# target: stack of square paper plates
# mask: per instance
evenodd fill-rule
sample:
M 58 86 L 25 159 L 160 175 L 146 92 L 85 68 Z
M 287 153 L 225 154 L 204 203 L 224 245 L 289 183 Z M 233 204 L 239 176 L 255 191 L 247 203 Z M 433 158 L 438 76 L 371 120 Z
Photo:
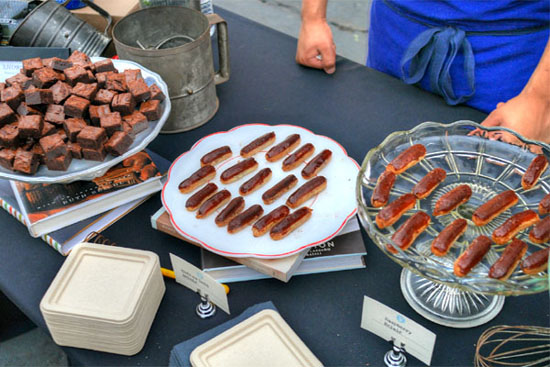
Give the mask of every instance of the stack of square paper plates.
M 137 354 L 143 347 L 151 325 L 165 291 L 165 287 L 160 269 L 159 257 L 153 252 L 94 244 L 84 243 L 74 248 L 59 271 L 40 303 L 40 308 L 49 330 L 55 342 L 60 345 L 83 348 L 126 355 Z

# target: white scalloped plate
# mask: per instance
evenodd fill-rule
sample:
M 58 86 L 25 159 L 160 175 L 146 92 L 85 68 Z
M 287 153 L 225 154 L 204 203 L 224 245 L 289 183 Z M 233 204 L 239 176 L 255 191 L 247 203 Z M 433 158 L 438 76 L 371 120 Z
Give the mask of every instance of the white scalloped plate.
M 14 180 L 31 183 L 67 183 L 78 180 L 91 180 L 104 174 L 110 168 L 130 156 L 146 148 L 149 143 L 153 141 L 160 132 L 169 115 L 171 108 L 167 85 L 159 75 L 151 71 L 132 61 L 124 60 L 117 60 L 113 59 L 113 65 L 120 71 L 127 69 L 140 69 L 143 77 L 148 85 L 156 83 L 167 97 L 161 104 L 162 114 L 159 120 L 150 122 L 148 129 L 139 133 L 127 152 L 120 156 L 116 157 L 109 154 L 103 162 L 73 159 L 67 171 L 57 171 L 49 170 L 45 165 L 41 165 L 35 175 L 28 175 L 21 173 L 8 170 L 0 166 L 0 178 Z M 5 81 L 6 70 L 15 70 L 9 76 L 15 74 L 22 65 L 20 62 L 0 62 L 0 81 Z M 93 62 L 105 59 L 101 57 L 90 57 Z
M 356 212 L 357 205 L 354 194 L 355 182 L 359 169 L 358 164 L 350 157 L 342 146 L 328 137 L 317 135 L 302 127 L 287 125 L 250 124 L 236 127 L 226 132 L 214 133 L 200 140 L 187 152 L 178 157 L 173 163 L 169 171 L 167 181 L 162 192 L 162 202 L 170 216 L 172 224 L 181 235 L 213 252 L 224 256 L 241 257 L 273 258 L 289 256 L 304 249 L 324 242 L 337 235 L 344 225 Z M 313 215 L 307 222 L 282 240 L 274 241 L 267 234 L 257 238 L 252 235 L 251 226 L 235 234 L 228 234 L 226 227 L 220 228 L 215 224 L 214 219 L 221 209 L 204 219 L 195 219 L 195 212 L 186 211 L 185 202 L 193 193 L 181 194 L 178 189 L 179 183 L 200 168 L 200 158 L 205 154 L 221 146 L 229 145 L 233 153 L 231 158 L 216 165 L 217 175 L 213 182 L 231 192 L 233 198 L 238 196 L 238 187 L 255 173 L 253 173 L 236 182 L 226 185 L 220 184 L 219 177 L 222 171 L 243 159 L 238 155 L 241 148 L 256 138 L 271 131 L 276 133 L 276 144 L 291 134 L 298 133 L 301 137 L 301 144 L 311 143 L 316 147 L 313 157 L 324 149 L 330 149 L 333 153 L 331 162 L 319 173 L 327 178 L 327 188 L 321 193 L 304 204 L 313 209 Z M 254 155 L 260 166 L 255 172 L 264 167 L 269 167 L 272 171 L 272 178 L 264 187 L 245 197 L 246 209 L 254 204 L 262 205 L 265 214 L 283 204 L 293 191 L 305 182 L 300 173 L 305 163 L 290 172 L 284 172 L 281 168 L 282 160 L 272 163 L 265 161 L 265 151 Z M 270 205 L 265 205 L 260 198 L 265 191 L 291 172 L 299 181 L 295 188 Z

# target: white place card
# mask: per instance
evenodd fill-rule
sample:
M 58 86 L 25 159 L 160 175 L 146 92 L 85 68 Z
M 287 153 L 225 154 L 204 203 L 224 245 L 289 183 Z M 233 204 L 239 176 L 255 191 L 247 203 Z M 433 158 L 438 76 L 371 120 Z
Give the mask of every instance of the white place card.
M 223 285 L 206 273 L 188 262 L 170 253 L 170 258 L 177 282 L 195 292 L 199 292 L 203 296 L 227 313 L 230 314 L 227 296 Z
M 394 343 L 398 346 L 404 345 L 405 351 L 418 359 L 427 365 L 430 365 L 437 335 L 432 332 L 387 306 L 369 297 L 365 296 L 363 305 L 361 327 L 371 332 L 388 341 L 394 339 Z

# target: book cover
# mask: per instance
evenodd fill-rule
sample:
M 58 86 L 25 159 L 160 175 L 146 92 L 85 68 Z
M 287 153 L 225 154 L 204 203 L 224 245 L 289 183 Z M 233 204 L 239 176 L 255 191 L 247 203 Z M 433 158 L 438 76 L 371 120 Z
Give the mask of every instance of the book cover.
M 161 173 L 149 153 L 145 151 L 141 151 L 108 170 L 106 174 L 91 181 L 77 181 L 66 184 L 31 184 L 15 181 L 11 182 L 19 207 L 32 236 L 36 237 L 59 229 L 115 207 L 146 196 L 162 189 L 162 185 L 160 181 Z M 157 156 L 157 160 L 161 158 Z
M 294 255 L 279 259 L 238 258 L 231 258 L 233 261 L 246 266 L 268 276 L 275 278 L 284 282 L 288 282 L 296 270 L 306 254 L 305 250 Z M 176 231 L 171 222 L 168 214 L 162 206 L 151 218 L 151 224 L 154 229 L 158 230 L 174 237 L 179 238 L 187 242 L 200 247 L 200 245 L 186 238 L 185 238 Z
M 358 227 L 356 230 L 349 231 L 334 238 L 309 250 L 304 259 L 299 265 L 294 275 L 301 275 L 325 272 L 348 270 L 361 268 L 365 267 L 364 257 L 366 253 L 363 241 Z M 268 276 L 255 271 L 231 260 L 202 249 L 201 256 L 202 268 L 218 281 L 226 283 L 269 278 Z M 350 220 L 350 226 L 348 230 L 355 226 Z M 358 222 L 355 218 L 352 221 Z
M 83 241 L 91 231 L 100 232 L 107 228 L 142 203 L 147 198 L 142 198 L 120 206 L 104 213 L 96 215 L 51 233 L 42 235 L 41 239 L 54 249 L 64 256 L 67 256 L 71 249 L 77 244 Z M 9 181 L 5 180 L 0 180 L 0 204 L 4 210 L 24 225 L 26 226 L 25 220 L 22 215 Z

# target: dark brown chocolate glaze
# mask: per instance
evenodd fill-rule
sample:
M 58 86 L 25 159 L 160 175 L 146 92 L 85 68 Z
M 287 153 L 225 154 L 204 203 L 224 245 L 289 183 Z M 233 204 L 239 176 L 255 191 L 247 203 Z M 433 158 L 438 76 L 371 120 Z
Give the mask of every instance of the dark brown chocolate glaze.
M 307 179 L 317 174 L 318 172 L 326 163 L 332 156 L 332 152 L 326 148 L 316 156 L 303 168 L 302 173 L 302 177 Z
M 531 240 L 537 243 L 542 243 L 550 241 L 550 216 L 546 217 L 534 226 L 529 235 Z
M 215 183 L 208 183 L 208 184 L 187 199 L 186 204 L 185 203 L 186 208 L 195 208 L 203 203 L 205 200 L 216 192 L 218 188 Z
M 245 205 L 245 201 L 242 196 L 238 196 L 230 201 L 224 209 L 216 216 L 215 220 L 216 224 L 220 225 L 228 220 L 230 220 L 237 215 L 244 209 Z
M 539 268 L 543 268 L 548 261 L 550 250 L 550 246 L 549 248 L 545 248 L 537 251 L 533 253 L 526 258 L 522 261 L 521 266 L 522 270 L 527 273 L 532 273 L 535 269 Z M 543 271 L 543 269 L 539 271 Z
M 510 232 L 515 231 L 526 221 L 531 221 L 538 217 L 537 213 L 532 210 L 525 210 L 527 211 L 520 212 L 513 215 L 509 218 L 501 225 L 494 230 L 493 235 L 495 237 L 503 237 L 507 236 Z
M 433 214 L 437 216 L 438 215 L 449 212 L 455 209 L 455 208 L 469 200 L 472 194 L 472 191 L 469 185 L 464 184 L 457 187 L 443 195 L 439 198 L 435 205 L 434 209 Z
M 201 159 L 201 164 L 206 165 L 212 164 L 212 162 L 216 162 L 219 159 L 225 155 L 229 154 L 233 153 L 232 152 L 229 146 L 224 146 L 219 148 L 218 148 L 204 155 Z
M 393 242 L 398 245 L 401 249 L 406 250 L 422 232 L 426 229 L 429 224 L 431 219 L 429 215 L 424 212 L 419 211 L 407 219 L 396 231 L 392 236 Z M 392 246 L 389 246 L 390 251 L 396 251 Z
M 251 178 L 242 184 L 239 189 L 239 193 L 242 195 L 245 195 L 254 190 L 255 190 L 258 185 L 263 185 L 265 180 L 270 176 L 272 172 L 270 168 L 264 168 Z
M 262 232 L 268 228 L 275 225 L 285 218 L 290 212 L 290 209 L 286 205 L 282 205 L 273 210 L 261 218 L 253 225 L 253 229 Z
M 243 212 L 239 214 L 229 222 L 228 227 L 228 231 L 231 232 L 235 231 L 243 227 L 251 224 L 255 221 L 260 217 L 261 217 L 264 211 L 261 205 L 255 204 Z
M 231 197 L 231 193 L 227 190 L 221 190 L 208 199 L 202 204 L 198 210 L 197 216 L 200 217 L 207 215 L 212 211 L 219 207 L 227 198 Z
M 488 275 L 490 278 L 499 279 L 503 277 L 510 271 L 512 266 L 517 266 L 517 262 L 521 259 L 527 248 L 527 244 L 522 241 L 518 239 L 514 239 L 505 249 L 502 253 L 498 260 L 493 264 L 489 270 Z
M 273 131 L 266 134 L 265 134 L 254 140 L 250 143 L 243 147 L 240 152 L 241 155 L 245 155 L 266 144 L 267 142 L 275 137 L 275 133 Z
M 396 171 L 400 171 L 403 169 L 413 161 L 417 160 L 426 155 L 426 149 L 424 145 L 420 144 L 415 144 L 404 151 L 391 161 L 388 166 L 392 169 Z
M 537 155 L 531 162 L 524 174 L 522 178 L 522 185 L 524 189 L 527 189 L 533 187 L 548 165 L 548 161 L 544 155 Z
M 178 186 L 179 190 L 185 190 L 194 184 L 195 184 L 195 182 L 200 180 L 209 175 L 216 172 L 215 168 L 211 165 L 207 165 L 202 167 L 186 179 L 181 182 Z
M 304 196 L 308 195 L 311 191 L 326 183 L 327 179 L 323 176 L 318 176 L 313 179 L 308 181 L 301 186 L 289 197 L 287 202 L 291 205 L 294 205 L 301 200 Z
M 286 158 L 285 159 L 282 164 L 283 166 L 283 171 L 286 166 L 291 166 L 303 161 L 307 158 L 308 154 L 312 154 L 312 153 L 315 149 L 315 148 L 312 143 L 307 143 Z
M 467 220 L 460 218 L 455 220 L 441 231 L 437 237 L 433 241 L 431 245 L 432 251 L 435 255 L 441 256 L 446 253 L 447 253 L 449 249 L 464 231 L 467 227 Z
M 550 194 L 548 194 L 540 201 L 539 206 L 539 213 L 542 215 L 546 214 L 550 214 Z
M 269 235 L 276 235 L 280 234 L 283 235 L 287 233 L 291 228 L 293 224 L 301 220 L 305 217 L 311 215 L 312 209 L 306 207 L 302 207 L 287 216 L 281 221 L 272 228 Z
M 251 157 L 244 160 L 230 167 L 223 172 L 220 177 L 222 181 L 226 181 L 230 180 L 236 176 L 256 165 L 257 165 L 257 163 L 255 159 Z
M 396 175 L 392 172 L 386 170 L 380 176 L 377 183 L 375 187 L 371 198 L 371 202 L 373 206 L 378 207 L 385 205 L 389 200 L 391 190 L 394 184 L 396 179 Z
M 291 134 L 284 140 L 280 143 L 271 148 L 266 154 L 266 157 L 268 160 L 273 158 L 285 151 L 294 144 L 300 140 L 300 135 L 298 134 Z
M 472 218 L 475 223 L 487 221 L 491 217 L 495 216 L 495 214 L 499 214 L 507 208 L 513 203 L 517 202 L 518 198 L 516 193 L 512 190 L 508 190 L 499 194 L 479 207 L 473 214 Z
M 262 196 L 262 200 L 267 204 L 271 203 L 280 197 L 291 189 L 297 184 L 298 180 L 293 174 L 287 176 L 279 182 L 265 192 Z
M 485 236 L 481 235 L 475 239 L 468 247 L 465 252 L 460 255 L 457 259 L 454 264 L 454 273 L 460 276 L 464 276 L 468 274 L 474 266 L 478 264 L 483 258 L 490 249 L 492 244 L 491 239 Z
M 445 180 L 446 176 L 446 171 L 440 168 L 436 168 L 431 171 L 422 178 L 413 188 L 412 193 L 418 198 L 424 197 L 433 191 L 439 184 Z
M 395 200 L 381 210 L 377 215 L 377 224 L 380 220 L 385 222 L 394 220 L 395 218 L 394 222 L 404 213 L 411 208 L 416 204 L 416 197 L 410 193 L 406 193 Z

